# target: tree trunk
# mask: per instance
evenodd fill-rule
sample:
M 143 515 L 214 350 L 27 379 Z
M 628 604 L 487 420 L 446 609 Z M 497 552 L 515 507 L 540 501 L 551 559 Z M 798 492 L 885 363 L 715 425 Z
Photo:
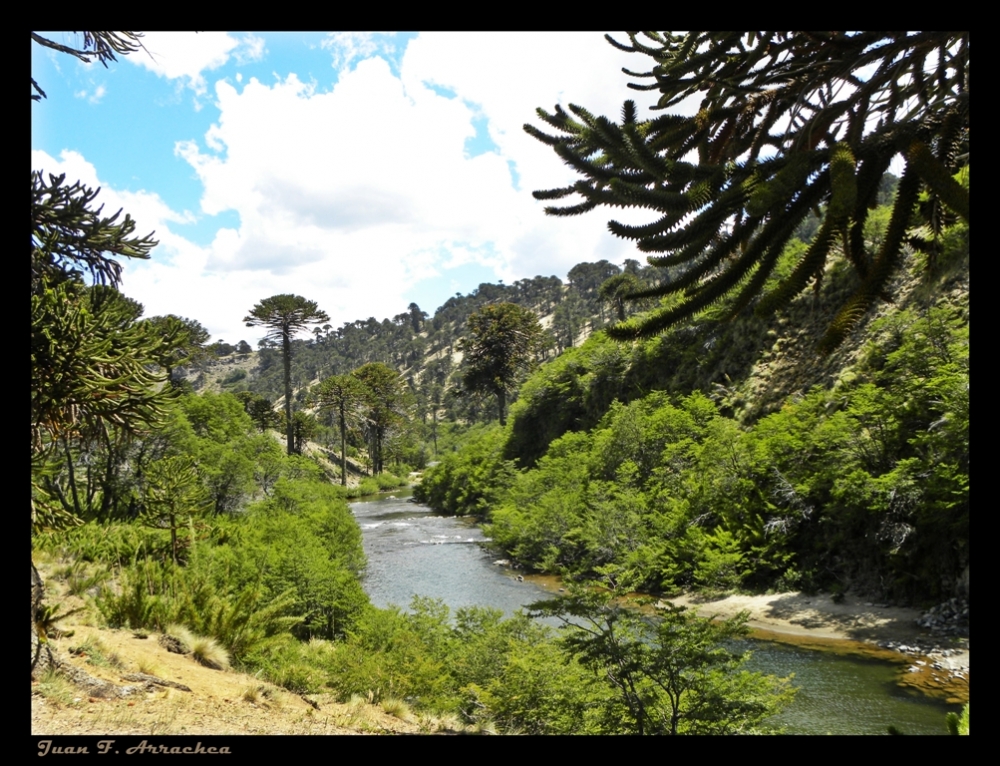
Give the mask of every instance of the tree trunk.
M 293 429 L 291 401 L 292 393 L 290 371 L 290 335 L 288 330 L 283 330 L 282 336 L 283 350 L 284 379 L 285 397 L 286 431 L 286 445 L 287 453 L 290 457 L 294 453 L 293 434 Z
M 340 421 L 341 443 L 342 455 L 341 453 L 342 481 L 342 486 L 347 486 L 346 477 L 347 464 L 346 451 L 346 413 L 342 404 L 340 411 Z
M 42 580 L 32 561 L 31 570 L 31 597 L 32 603 L 31 626 L 32 647 L 31 672 L 33 677 L 40 675 L 52 662 L 52 657 L 47 643 L 38 631 L 38 623 L 42 607 L 44 592 Z
M 502 389 L 497 392 L 497 396 L 499 411 L 499 420 L 501 427 L 506 426 L 506 392 Z

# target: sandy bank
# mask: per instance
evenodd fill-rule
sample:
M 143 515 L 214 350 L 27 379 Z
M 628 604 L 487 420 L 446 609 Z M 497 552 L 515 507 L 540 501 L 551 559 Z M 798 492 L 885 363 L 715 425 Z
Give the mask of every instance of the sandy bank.
M 674 604 L 695 609 L 700 616 L 732 617 L 744 609 L 751 615 L 748 623 L 761 637 L 815 648 L 845 651 L 894 660 L 906 665 L 901 682 L 947 698 L 964 701 L 968 699 L 969 675 L 969 639 L 936 636 L 915 624 L 922 612 L 912 608 L 882 606 L 848 596 L 840 603 L 836 603 L 828 596 L 810 596 L 800 593 L 791 592 L 771 595 L 733 595 L 713 599 L 688 594 L 671 600 Z

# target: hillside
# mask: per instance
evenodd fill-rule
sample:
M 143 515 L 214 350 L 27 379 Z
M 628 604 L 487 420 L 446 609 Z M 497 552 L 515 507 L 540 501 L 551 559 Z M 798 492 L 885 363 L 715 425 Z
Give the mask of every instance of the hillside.
M 787 588 L 868 594 L 880 600 L 925 604 L 969 592 L 968 470 L 968 227 L 960 224 L 947 231 L 934 258 L 910 252 L 884 297 L 831 355 L 817 354 L 816 342 L 858 280 L 843 263 L 828 267 L 821 282 L 771 319 L 755 318 L 752 308 L 724 323 L 725 304 L 651 339 L 619 344 L 600 332 L 541 367 L 522 387 L 507 428 L 485 434 L 426 475 L 419 496 L 441 511 L 482 515 L 498 548 L 532 569 L 580 576 L 629 577 L 653 593 L 695 587 L 717 590 Z
M 31 685 L 31 734 L 36 735 L 95 735 L 360 734 L 437 733 L 455 722 L 428 717 L 420 718 L 404 709 L 387 707 L 394 715 L 359 698 L 347 703 L 337 703 L 331 693 L 300 696 L 242 672 L 213 670 L 198 663 L 190 656 L 167 651 L 156 632 L 117 630 L 98 627 L 94 614 L 83 599 L 68 592 L 64 578 L 57 577 L 60 561 L 38 563 L 49 590 L 48 600 L 69 616 L 59 622 L 62 636 L 51 639 L 60 657 L 93 677 L 120 686 L 132 684 L 135 694 L 119 699 L 102 698 L 72 684 L 65 678 L 49 674 Z

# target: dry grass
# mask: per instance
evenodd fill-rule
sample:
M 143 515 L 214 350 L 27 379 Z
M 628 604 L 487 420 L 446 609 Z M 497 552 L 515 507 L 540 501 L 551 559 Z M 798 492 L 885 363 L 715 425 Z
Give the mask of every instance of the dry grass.
M 192 658 L 204 666 L 216 670 L 229 670 L 231 662 L 228 652 L 213 638 L 197 635 L 184 626 L 175 624 L 167 625 L 166 634 L 179 641 L 186 653 L 190 653 Z
M 32 689 L 48 702 L 61 706 L 69 706 L 78 701 L 79 693 L 73 685 L 60 674 L 49 668 L 38 682 Z
M 124 663 L 116 652 L 109 649 L 100 639 L 91 637 L 86 639 L 77 646 L 70 647 L 70 653 L 85 659 L 88 664 L 97 667 L 120 669 L 124 669 Z
M 413 712 L 407 703 L 397 698 L 388 698 L 381 701 L 380 706 L 383 712 L 398 719 L 409 722 L 414 720 Z
M 191 648 L 192 657 L 202 665 L 211 669 L 224 671 L 230 669 L 230 657 L 227 651 L 214 638 L 195 636 Z

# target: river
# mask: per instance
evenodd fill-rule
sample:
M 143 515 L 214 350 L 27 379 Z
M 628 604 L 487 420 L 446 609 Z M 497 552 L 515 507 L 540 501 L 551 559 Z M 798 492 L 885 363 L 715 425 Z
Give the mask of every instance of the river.
M 405 608 L 415 595 L 440 599 L 453 610 L 465 606 L 480 605 L 498 608 L 508 615 L 534 601 L 553 595 L 530 577 L 520 582 L 516 573 L 495 563 L 496 557 L 482 548 L 483 532 L 468 520 L 436 515 L 425 506 L 409 502 L 406 489 L 391 496 L 350 505 L 362 530 L 368 565 L 364 586 L 373 604 L 382 608 L 394 604 Z M 805 649 L 776 642 L 752 641 L 750 669 L 782 676 L 794 673 L 794 685 L 800 688 L 792 705 L 773 722 L 793 734 L 884 734 L 890 724 L 907 734 L 945 734 L 944 714 L 960 709 L 896 685 L 900 667 L 884 661 Z

